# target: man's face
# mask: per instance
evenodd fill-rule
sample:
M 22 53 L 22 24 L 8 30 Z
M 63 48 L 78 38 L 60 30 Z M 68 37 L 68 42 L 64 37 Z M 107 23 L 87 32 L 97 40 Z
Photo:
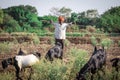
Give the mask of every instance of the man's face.
M 61 25 L 64 21 L 65 20 L 59 20 L 59 22 Z

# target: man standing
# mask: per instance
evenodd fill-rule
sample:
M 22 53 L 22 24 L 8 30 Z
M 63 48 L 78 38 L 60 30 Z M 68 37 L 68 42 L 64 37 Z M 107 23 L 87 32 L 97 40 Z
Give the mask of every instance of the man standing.
M 64 41 L 66 38 L 66 30 L 67 26 L 69 26 L 73 23 L 64 23 L 65 19 L 63 16 L 59 16 L 58 18 L 58 22 L 57 23 L 53 23 L 51 20 L 51 22 L 55 27 L 55 34 L 54 32 L 55 40 L 55 45 L 58 41 L 59 42 L 62 44 L 62 49 L 64 49 Z

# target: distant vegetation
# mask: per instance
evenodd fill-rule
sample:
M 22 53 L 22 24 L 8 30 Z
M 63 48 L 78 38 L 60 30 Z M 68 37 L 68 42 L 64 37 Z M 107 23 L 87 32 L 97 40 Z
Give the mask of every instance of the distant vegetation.
M 74 28 L 77 29 L 87 28 L 86 27 L 86 26 L 91 25 L 91 26 L 95 26 L 95 28 L 97 28 L 101 31 L 111 33 L 119 33 L 120 31 L 120 6 L 116 7 L 113 7 L 105 12 L 101 15 L 100 16 L 97 10 L 88 10 L 84 12 L 78 13 L 74 13 L 76 12 L 71 13 L 72 10 L 64 7 L 60 9 L 56 8 L 52 8 L 51 11 L 53 13 L 51 16 L 51 14 L 43 16 L 38 16 L 38 13 L 35 7 L 28 5 L 20 5 L 18 6 L 14 6 L 4 9 L 0 9 L 0 32 L 10 32 L 8 33 L 15 32 L 25 32 L 38 33 L 53 32 L 54 28 L 50 23 L 49 21 L 52 20 L 56 22 L 57 20 L 57 16 L 62 14 L 63 15 L 66 17 L 66 22 L 73 22 L 74 26 L 78 28 Z M 79 33 L 79 30 L 74 30 L 75 32 L 78 31 Z

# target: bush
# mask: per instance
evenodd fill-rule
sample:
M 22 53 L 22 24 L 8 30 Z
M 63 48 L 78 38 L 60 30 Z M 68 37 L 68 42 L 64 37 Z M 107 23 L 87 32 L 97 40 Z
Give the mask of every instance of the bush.
M 2 42 L 4 43 L 0 43 L 0 54 L 3 53 L 9 53 L 10 51 L 11 46 L 10 45 L 8 42 Z
M 0 73 L 0 79 L 3 80 L 14 80 L 13 76 L 14 77 L 13 75 L 15 74 L 11 73 Z
M 92 33 L 96 32 L 96 28 L 93 26 L 86 26 L 86 30 L 91 33 Z
M 91 42 L 93 46 L 96 46 L 97 42 L 96 38 L 93 36 L 91 38 Z
M 64 44 L 65 46 L 69 46 L 70 42 L 68 39 L 65 39 Z
M 40 60 L 40 63 L 35 65 L 34 66 L 34 70 L 35 72 L 32 77 L 33 80 L 74 80 L 76 76 L 76 74 L 80 69 L 80 67 L 84 65 L 86 62 L 85 57 L 87 56 L 87 52 L 86 51 L 73 48 L 73 49 L 70 50 L 67 54 L 67 58 L 70 58 L 70 60 L 68 60 L 68 63 L 62 61 L 58 59 L 55 59 L 52 63 L 51 65 L 51 62 L 44 60 L 45 59 Z
M 101 40 L 101 45 L 107 48 L 109 48 L 113 43 L 113 41 L 111 39 L 107 38 Z
M 8 32 L 10 33 L 13 32 L 20 32 L 21 30 L 21 28 L 17 21 L 15 20 L 10 16 L 6 14 L 5 14 L 4 18 L 4 22 L 3 26 L 4 28 L 3 29 Z

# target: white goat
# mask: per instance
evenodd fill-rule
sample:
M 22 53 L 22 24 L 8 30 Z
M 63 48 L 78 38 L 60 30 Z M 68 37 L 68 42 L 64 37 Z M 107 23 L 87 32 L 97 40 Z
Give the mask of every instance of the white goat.
M 29 67 L 30 67 L 38 62 L 39 62 L 39 60 L 41 56 L 41 54 L 37 52 L 33 54 L 23 55 L 16 55 L 15 57 L 6 59 L 2 61 L 2 65 L 3 69 L 7 68 L 9 64 L 10 65 L 13 65 L 14 66 L 16 70 L 16 74 L 17 80 L 20 80 L 18 79 L 22 80 L 19 76 L 20 71 L 24 68 Z M 31 75 L 31 74 L 30 73 L 30 75 Z

